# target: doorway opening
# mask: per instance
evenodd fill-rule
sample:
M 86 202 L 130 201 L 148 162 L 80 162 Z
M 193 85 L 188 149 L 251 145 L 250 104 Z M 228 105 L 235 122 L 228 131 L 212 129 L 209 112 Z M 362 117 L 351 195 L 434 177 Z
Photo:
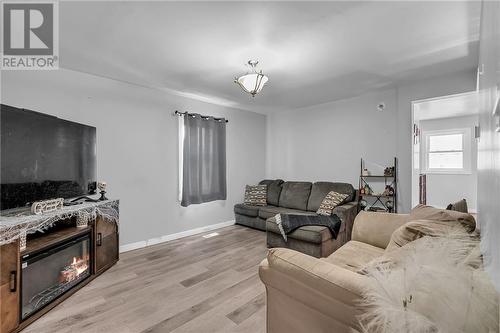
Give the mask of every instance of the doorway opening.
M 445 208 L 449 205 L 463 199 L 466 200 L 469 212 L 475 213 L 477 209 L 477 156 L 478 126 L 478 104 L 477 91 L 422 100 L 412 102 L 413 143 L 412 148 L 412 208 L 420 203 L 426 204 L 439 208 Z

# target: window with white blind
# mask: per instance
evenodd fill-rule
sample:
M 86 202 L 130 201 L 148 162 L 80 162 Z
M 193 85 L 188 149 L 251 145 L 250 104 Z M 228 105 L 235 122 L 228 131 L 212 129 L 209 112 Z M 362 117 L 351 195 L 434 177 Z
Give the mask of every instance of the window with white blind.
M 432 131 L 427 131 L 423 132 L 424 142 L 424 150 L 423 159 L 425 173 L 463 174 L 471 173 L 471 131 L 468 127 L 461 129 L 446 130 Z

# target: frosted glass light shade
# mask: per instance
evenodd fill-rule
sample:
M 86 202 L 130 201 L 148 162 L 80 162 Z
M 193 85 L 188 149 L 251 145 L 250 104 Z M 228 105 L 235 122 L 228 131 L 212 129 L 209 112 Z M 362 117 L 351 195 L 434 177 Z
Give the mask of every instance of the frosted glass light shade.
M 249 93 L 253 96 L 261 91 L 264 86 L 268 80 L 267 76 L 261 73 L 251 73 L 242 76 L 236 79 L 235 81 L 245 92 Z

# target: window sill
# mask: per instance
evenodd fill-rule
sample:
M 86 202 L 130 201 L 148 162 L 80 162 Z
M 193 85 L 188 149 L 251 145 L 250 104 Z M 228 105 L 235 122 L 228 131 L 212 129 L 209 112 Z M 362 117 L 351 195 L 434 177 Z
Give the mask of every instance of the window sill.
M 468 170 L 462 170 L 464 171 L 456 170 L 426 170 L 425 169 L 424 174 L 429 175 L 472 175 L 472 172 Z

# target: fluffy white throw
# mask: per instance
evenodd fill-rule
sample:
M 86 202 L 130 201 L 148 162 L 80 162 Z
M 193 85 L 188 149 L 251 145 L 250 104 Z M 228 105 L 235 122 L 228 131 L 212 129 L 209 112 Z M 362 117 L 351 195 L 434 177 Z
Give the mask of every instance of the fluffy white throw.
M 365 289 L 363 305 L 364 310 L 359 319 L 364 332 L 407 332 L 411 333 L 430 332 L 498 332 L 498 297 L 486 271 L 474 265 L 481 262 L 478 239 L 465 234 L 455 235 L 444 237 L 424 237 L 397 250 L 398 253 L 389 253 L 387 262 L 382 260 L 364 269 L 374 283 Z

